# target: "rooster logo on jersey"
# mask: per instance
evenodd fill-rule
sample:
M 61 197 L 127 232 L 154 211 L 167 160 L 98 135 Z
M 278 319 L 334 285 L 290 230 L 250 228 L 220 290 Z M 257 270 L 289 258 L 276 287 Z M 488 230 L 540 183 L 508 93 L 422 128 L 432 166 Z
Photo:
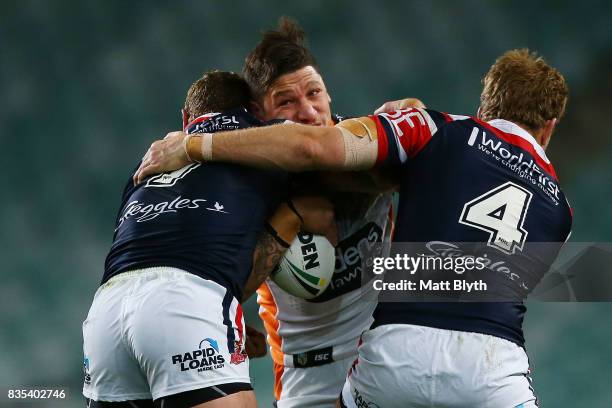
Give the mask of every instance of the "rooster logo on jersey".
M 238 333 L 238 339 L 234 341 L 233 352 L 230 348 L 231 353 L 230 356 L 230 363 L 236 365 L 240 364 L 247 360 L 248 356 L 244 344 L 244 331 L 242 317 L 243 314 L 241 305 L 238 303 L 236 314 L 235 322 L 237 327 L 233 330 Z
M 247 358 L 248 357 L 242 341 L 242 337 L 241 335 L 239 340 L 234 341 L 234 352 L 231 353 L 230 358 L 230 363 L 236 365 L 243 363 Z

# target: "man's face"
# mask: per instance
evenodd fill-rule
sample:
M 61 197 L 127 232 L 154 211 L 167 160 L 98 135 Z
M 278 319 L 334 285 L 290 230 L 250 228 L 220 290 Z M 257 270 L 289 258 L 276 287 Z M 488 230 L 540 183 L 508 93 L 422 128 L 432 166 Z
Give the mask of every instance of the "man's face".
M 284 119 L 303 124 L 321 126 L 332 124 L 330 104 L 331 100 L 322 78 L 312 66 L 307 66 L 293 72 L 280 76 L 269 88 L 261 100 L 255 104 L 255 114 L 264 120 Z

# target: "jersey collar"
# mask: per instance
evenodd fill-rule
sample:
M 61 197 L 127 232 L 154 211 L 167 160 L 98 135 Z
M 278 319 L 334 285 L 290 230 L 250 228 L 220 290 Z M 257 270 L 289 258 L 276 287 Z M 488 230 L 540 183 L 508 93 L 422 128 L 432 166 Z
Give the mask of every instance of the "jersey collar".
M 542 159 L 548 164 L 550 164 L 550 161 L 547 157 L 543 148 L 542 147 L 531 134 L 519 126 L 511 122 L 504 119 L 495 119 L 487 122 L 490 125 L 504 132 L 513 134 L 518 136 L 529 142 L 533 146 L 535 150 Z

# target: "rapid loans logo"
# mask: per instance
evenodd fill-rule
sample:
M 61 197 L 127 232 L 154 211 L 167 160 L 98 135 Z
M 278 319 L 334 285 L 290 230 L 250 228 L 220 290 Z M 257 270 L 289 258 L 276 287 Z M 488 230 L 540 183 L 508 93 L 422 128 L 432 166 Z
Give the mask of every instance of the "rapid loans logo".
M 197 370 L 199 372 L 223 368 L 225 364 L 225 358 L 220 353 L 217 341 L 211 338 L 206 338 L 201 341 L 196 350 L 174 355 L 172 357 L 172 364 L 179 366 L 181 371 Z

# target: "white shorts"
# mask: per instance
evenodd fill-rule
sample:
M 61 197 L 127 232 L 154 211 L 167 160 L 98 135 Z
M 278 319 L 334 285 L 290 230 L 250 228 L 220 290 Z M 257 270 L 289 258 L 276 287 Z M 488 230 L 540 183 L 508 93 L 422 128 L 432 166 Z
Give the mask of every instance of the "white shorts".
M 333 408 L 339 396 L 347 376 L 348 370 L 355 359 L 355 354 L 350 357 L 320 366 L 302 368 L 284 367 L 280 377 L 281 389 L 280 398 L 275 405 L 279 408 Z
M 483 334 L 440 329 L 413 325 L 394 324 L 380 326 L 363 334 L 357 360 L 351 369 L 342 392 L 343 403 L 349 408 L 402 407 L 490 407 L 494 408 L 535 407 L 537 403 L 529 377 L 528 359 L 524 349 L 509 341 L 493 336 Z
M 244 350 L 244 323 L 240 304 L 222 286 L 176 268 L 160 267 L 122 273 L 111 279 L 97 290 L 87 318 L 83 324 L 85 381 L 83 391 L 85 397 L 98 401 L 119 401 L 141 399 L 156 399 L 177 393 L 229 383 L 250 383 L 248 359 Z

